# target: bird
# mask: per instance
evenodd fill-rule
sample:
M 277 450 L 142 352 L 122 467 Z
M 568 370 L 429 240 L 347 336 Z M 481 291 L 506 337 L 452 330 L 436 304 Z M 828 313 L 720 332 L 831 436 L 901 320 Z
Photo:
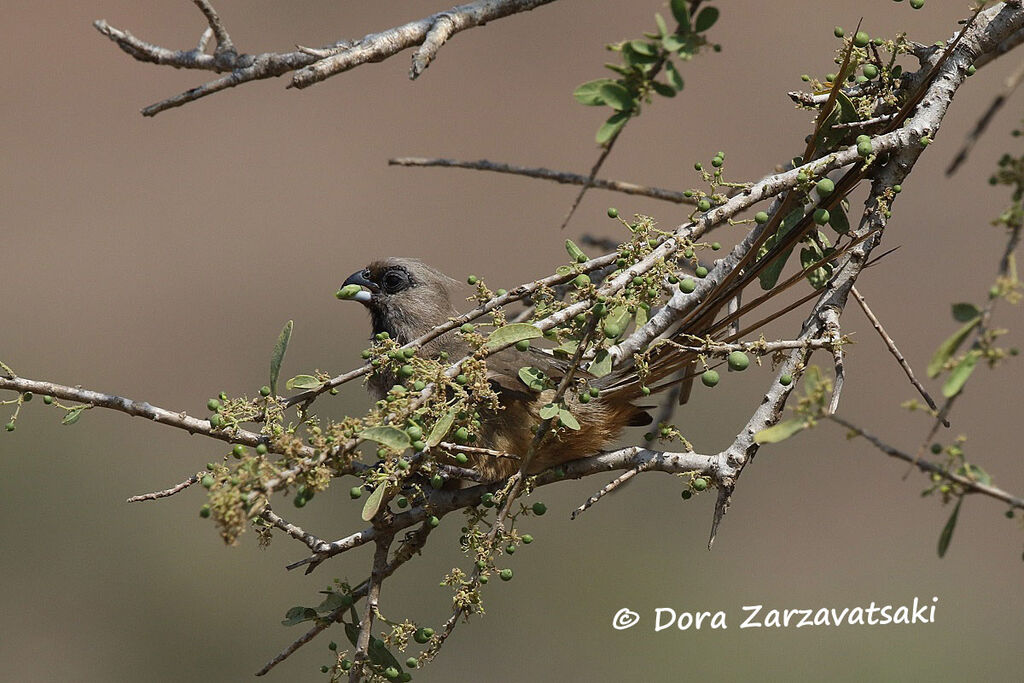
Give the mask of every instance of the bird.
M 531 346 L 524 353 L 511 347 L 486 356 L 487 378 L 499 397 L 500 409 L 482 415 L 475 446 L 518 457 L 506 458 L 470 452 L 468 464 L 483 483 L 503 480 L 519 470 L 542 420 L 539 410 L 552 401 L 556 389 L 530 390 L 519 377 L 520 368 L 527 366 L 540 370 L 557 385 L 571 366 L 568 360 Z M 357 285 L 364 289 L 350 299 L 363 303 L 370 315 L 373 335 L 385 332 L 402 346 L 458 315 L 451 298 L 459 283 L 417 259 L 392 257 L 375 261 L 348 277 L 342 286 Z M 555 438 L 545 438 L 535 449 L 525 471 L 531 474 L 600 452 L 617 438 L 626 427 L 651 424 L 649 406 L 636 405 L 635 400 L 645 394 L 631 367 L 598 378 L 578 368 L 573 375 L 597 390 L 598 396 L 583 398 L 575 392 L 566 392 L 562 400 L 579 423 L 580 429 L 559 428 Z M 423 344 L 419 353 L 432 358 L 446 352 L 453 361 L 472 352 L 458 330 L 451 330 Z M 372 374 L 366 386 L 372 398 L 379 401 L 399 379 L 386 370 Z

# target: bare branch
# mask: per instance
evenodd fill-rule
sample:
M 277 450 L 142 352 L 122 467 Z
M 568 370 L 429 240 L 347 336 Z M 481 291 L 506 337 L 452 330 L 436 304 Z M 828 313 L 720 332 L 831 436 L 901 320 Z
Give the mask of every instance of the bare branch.
M 215 52 L 217 55 L 236 52 L 232 41 L 217 12 L 207 0 L 192 0 L 204 15 L 208 21 L 209 27 L 215 35 L 217 42 Z
M 174 486 L 164 490 L 129 497 L 126 502 L 132 503 L 165 498 L 174 495 L 199 481 L 199 475 L 194 475 Z
M 460 168 L 518 175 L 552 181 L 563 184 L 584 185 L 588 184 L 593 188 L 613 191 L 631 195 L 637 195 L 680 204 L 696 205 L 696 198 L 687 197 L 681 192 L 655 187 L 650 187 L 627 182 L 594 178 L 578 174 L 539 167 L 526 167 L 484 160 L 468 161 L 440 158 L 401 157 L 389 159 L 389 165 L 416 167 L 437 167 Z

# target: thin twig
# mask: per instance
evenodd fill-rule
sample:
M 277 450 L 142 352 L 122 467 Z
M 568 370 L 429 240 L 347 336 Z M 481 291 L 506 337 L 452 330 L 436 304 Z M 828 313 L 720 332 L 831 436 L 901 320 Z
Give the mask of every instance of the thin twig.
M 137 502 L 160 499 L 169 497 L 181 491 L 198 482 L 200 478 L 199 475 L 192 475 L 192 476 L 176 485 L 164 490 L 129 497 L 126 502 L 132 503 Z
M 642 196 L 675 203 L 695 205 L 697 200 L 692 197 L 686 197 L 682 192 L 621 181 L 594 178 L 574 173 L 553 170 L 541 167 L 526 167 L 486 160 L 466 161 L 442 158 L 400 157 L 389 159 L 389 165 L 412 167 L 440 167 L 479 170 L 516 175 L 547 180 L 563 184 L 584 185 L 594 188 Z
M 649 465 L 642 464 L 625 472 L 610 482 L 571 513 L 570 519 L 575 520 L 577 516 L 588 509 L 606 495 L 617 489 L 626 483 L 636 475 L 646 469 Z
M 933 399 L 916 377 L 912 369 L 890 335 L 886 331 L 855 286 L 851 289 L 851 293 L 872 325 L 907 376 L 909 380 L 928 405 L 934 411 L 939 411 L 938 407 Z M 950 426 L 949 422 L 944 420 L 943 424 L 948 428 Z

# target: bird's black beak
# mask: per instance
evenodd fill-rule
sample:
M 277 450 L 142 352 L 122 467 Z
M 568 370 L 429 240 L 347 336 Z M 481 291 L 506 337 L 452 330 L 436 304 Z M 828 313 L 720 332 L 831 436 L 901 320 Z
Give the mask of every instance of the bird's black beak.
M 367 305 L 371 299 L 372 293 L 379 292 L 380 288 L 377 284 L 370 280 L 368 271 L 364 269 L 349 276 L 344 282 L 337 294 L 338 299 L 356 300 L 365 305 Z

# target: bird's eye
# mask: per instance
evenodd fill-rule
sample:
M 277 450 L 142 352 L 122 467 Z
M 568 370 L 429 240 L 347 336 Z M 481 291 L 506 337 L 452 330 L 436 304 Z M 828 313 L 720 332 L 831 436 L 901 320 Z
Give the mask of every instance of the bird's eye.
M 392 294 L 399 292 L 409 287 L 411 283 L 408 273 L 402 269 L 391 269 L 384 274 L 381 283 L 382 287 L 387 293 Z

